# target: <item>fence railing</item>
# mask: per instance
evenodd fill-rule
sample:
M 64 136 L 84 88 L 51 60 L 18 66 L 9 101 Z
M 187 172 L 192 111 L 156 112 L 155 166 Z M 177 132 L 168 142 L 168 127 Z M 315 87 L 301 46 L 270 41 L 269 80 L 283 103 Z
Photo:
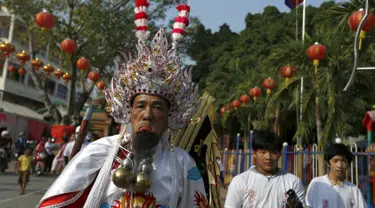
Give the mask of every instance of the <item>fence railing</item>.
M 306 188 L 314 177 L 325 175 L 328 171 L 328 167 L 324 161 L 323 152 L 323 146 L 315 144 L 307 145 L 300 145 L 290 146 L 285 143 L 279 163 L 279 167 L 289 172 L 294 174 L 300 178 Z M 346 179 L 357 185 L 359 187 L 367 201 L 369 207 L 373 207 L 375 203 L 375 152 L 370 150 L 375 150 L 375 146 L 371 148 L 359 147 L 354 143 L 353 143 L 350 148 L 353 154 L 353 160 L 346 174 Z M 249 148 L 245 149 L 239 149 L 239 138 L 237 138 L 236 150 L 224 150 L 223 154 L 224 174 L 224 184 L 228 185 L 233 177 L 249 169 L 254 163 L 252 156 L 252 136 L 250 136 Z

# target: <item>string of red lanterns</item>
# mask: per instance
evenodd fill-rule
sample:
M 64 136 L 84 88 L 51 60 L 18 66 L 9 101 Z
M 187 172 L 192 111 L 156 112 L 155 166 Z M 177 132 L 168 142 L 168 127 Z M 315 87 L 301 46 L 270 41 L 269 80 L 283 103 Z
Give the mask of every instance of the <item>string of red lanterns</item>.
M 0 52 L 1 50 L 3 55 L 6 59 L 9 55 L 9 54 L 15 51 L 15 46 L 8 42 L 3 42 L 1 43 L 0 44 Z
M 310 59 L 313 60 L 313 64 L 315 67 L 315 73 L 317 73 L 318 69 L 319 62 L 325 58 L 326 54 L 326 47 L 323 45 L 316 42 L 314 45 L 310 46 L 307 50 L 307 54 Z
M 56 24 L 56 20 L 55 16 L 46 10 L 42 10 L 44 11 L 37 13 L 35 17 L 35 22 L 38 26 L 42 28 L 42 30 L 52 29 L 55 25 Z

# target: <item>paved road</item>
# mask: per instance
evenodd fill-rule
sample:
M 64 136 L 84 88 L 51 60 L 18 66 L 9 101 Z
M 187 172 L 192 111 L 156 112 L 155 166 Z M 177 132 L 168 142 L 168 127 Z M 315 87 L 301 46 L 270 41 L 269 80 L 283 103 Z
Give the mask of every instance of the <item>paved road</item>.
M 18 177 L 14 172 L 8 170 L 4 173 L 0 173 L 0 208 L 34 208 L 38 203 L 41 198 L 50 185 L 52 184 L 56 177 L 46 176 L 39 176 L 41 177 L 34 176 L 30 176 L 30 181 L 25 191 L 25 195 L 19 195 L 20 188 L 17 182 Z M 13 167 L 11 163 L 11 167 Z

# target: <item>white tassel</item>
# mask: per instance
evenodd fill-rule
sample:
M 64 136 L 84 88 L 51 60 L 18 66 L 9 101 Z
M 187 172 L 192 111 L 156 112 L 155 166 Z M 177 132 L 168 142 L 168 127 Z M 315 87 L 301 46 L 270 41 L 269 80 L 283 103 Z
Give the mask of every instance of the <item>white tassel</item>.
M 91 190 L 85 203 L 84 208 L 91 208 L 100 207 L 100 203 L 103 196 L 103 193 L 106 192 L 108 186 L 110 182 L 111 176 L 111 170 L 113 162 L 118 152 L 120 144 L 119 145 L 120 140 L 115 140 L 116 143 L 112 145 L 112 147 L 100 171 Z

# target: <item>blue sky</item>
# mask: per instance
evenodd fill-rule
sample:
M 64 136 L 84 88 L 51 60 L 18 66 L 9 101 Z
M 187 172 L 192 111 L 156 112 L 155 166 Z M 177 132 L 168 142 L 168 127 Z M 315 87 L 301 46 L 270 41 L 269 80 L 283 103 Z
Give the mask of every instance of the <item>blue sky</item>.
M 269 5 L 273 5 L 277 7 L 281 12 L 288 12 L 291 10 L 284 4 L 284 0 L 191 0 L 191 15 L 199 17 L 202 23 L 213 31 L 217 31 L 220 25 L 226 23 L 231 26 L 232 31 L 238 32 L 244 29 L 245 25 L 244 20 L 248 12 L 249 13 L 262 13 L 264 8 Z M 306 0 L 306 4 L 310 5 L 318 6 L 322 3 L 329 0 Z M 168 12 L 168 17 L 173 18 L 177 13 L 175 9 L 171 10 L 173 11 Z M 341 2 L 344 0 L 336 0 L 336 2 Z

